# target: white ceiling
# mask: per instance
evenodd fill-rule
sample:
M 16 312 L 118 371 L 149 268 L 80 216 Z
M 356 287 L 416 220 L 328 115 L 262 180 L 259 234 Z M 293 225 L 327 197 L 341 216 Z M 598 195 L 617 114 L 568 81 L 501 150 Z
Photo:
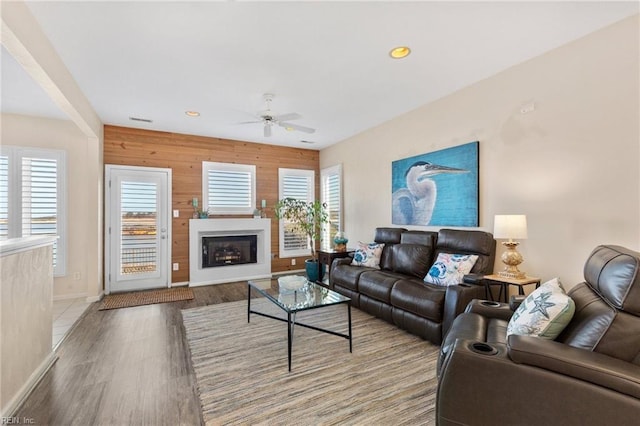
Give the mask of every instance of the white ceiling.
M 211 2 L 28 2 L 28 6 L 103 122 L 109 124 L 232 139 L 319 149 L 340 141 L 471 84 L 633 14 L 638 13 L 638 2 L 313 2 L 229 1 Z M 2 111 L 59 118 L 62 114 L 3 48 L 2 55 Z M 265 108 L 262 94 L 275 93 L 271 109 L 278 114 L 296 112 L 303 116 L 293 123 L 317 129 L 312 135 L 276 127 L 271 138 L 264 138 L 261 124 L 239 124 Z M 410 45 L 413 54 L 403 60 L 390 60 L 388 50 L 397 45 Z M 151 124 L 130 121 L 129 116 L 154 120 Z M 199 110 L 201 117 L 186 117 L 185 110 Z

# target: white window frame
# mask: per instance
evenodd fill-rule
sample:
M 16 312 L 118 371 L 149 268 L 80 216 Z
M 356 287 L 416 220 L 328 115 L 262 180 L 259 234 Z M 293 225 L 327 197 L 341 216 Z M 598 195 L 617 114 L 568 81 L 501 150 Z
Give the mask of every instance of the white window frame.
M 55 277 L 61 277 L 66 275 L 67 263 L 67 206 L 66 202 L 67 196 L 66 173 L 66 151 L 60 150 L 11 146 L 0 146 L 0 155 L 8 157 L 8 220 L 8 238 L 21 238 L 23 225 L 22 220 L 22 166 L 23 158 L 31 158 L 56 160 L 57 175 L 56 180 L 57 191 L 56 196 L 56 230 L 57 234 L 56 247 L 56 261 L 53 272 Z
M 207 211 L 211 214 L 223 215 L 230 214 L 252 214 L 256 208 L 256 166 L 252 165 L 231 163 L 212 162 L 202 161 L 202 209 Z M 250 205 L 242 207 L 230 207 L 226 208 L 209 206 L 209 182 L 208 173 L 212 170 L 234 172 L 239 172 L 250 173 L 251 178 L 250 199 Z
M 327 209 L 331 223 L 327 226 L 323 228 L 321 246 L 329 248 L 333 246 L 333 240 L 330 235 L 331 233 L 332 225 L 337 224 L 337 232 L 343 231 L 344 222 L 343 213 L 343 189 L 342 168 L 342 164 L 339 164 L 322 169 L 320 173 L 320 184 L 321 202 L 329 207 Z M 339 198 L 338 203 L 338 221 L 333 220 L 330 213 L 334 206 L 330 206 L 330 200 L 326 199 L 326 187 L 328 179 L 337 175 L 339 188 L 338 193 Z
M 278 170 L 279 196 L 279 200 L 288 196 L 284 193 L 284 180 L 286 176 L 299 176 L 307 178 L 307 202 L 315 200 L 315 170 L 280 168 Z M 285 250 L 284 243 L 284 220 L 280 218 L 279 225 L 279 258 L 287 258 L 307 256 L 311 255 L 310 241 L 307 238 L 307 248 L 303 249 L 289 250 Z

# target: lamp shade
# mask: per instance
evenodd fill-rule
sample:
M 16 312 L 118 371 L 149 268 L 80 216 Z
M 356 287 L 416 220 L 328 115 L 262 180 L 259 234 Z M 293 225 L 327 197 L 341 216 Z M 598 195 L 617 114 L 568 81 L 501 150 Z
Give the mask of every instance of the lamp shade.
M 526 215 L 495 215 L 494 222 L 494 238 L 499 239 L 527 239 L 527 226 Z

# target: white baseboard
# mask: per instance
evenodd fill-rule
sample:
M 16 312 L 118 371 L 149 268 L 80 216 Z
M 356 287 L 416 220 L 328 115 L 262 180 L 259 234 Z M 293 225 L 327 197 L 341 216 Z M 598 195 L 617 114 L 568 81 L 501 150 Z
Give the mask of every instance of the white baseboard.
M 189 282 L 185 281 L 186 282 L 179 282 L 171 283 L 170 286 L 171 288 L 176 287 L 189 286 Z
M 0 415 L 1 419 L 11 418 L 44 376 L 58 359 L 55 353 L 51 352 L 35 370 L 30 376 L 25 383 L 11 399 L 4 408 L 3 406 Z
M 102 291 L 96 296 L 90 296 L 86 297 L 86 302 L 88 303 L 92 303 L 100 301 L 104 296 L 104 291 Z
M 70 294 L 58 295 L 54 295 L 52 299 L 54 300 L 52 301 L 67 300 L 72 299 L 83 298 L 87 296 L 87 295 L 86 291 L 82 293 Z
M 302 269 L 297 269 L 299 270 L 289 270 L 277 272 L 272 273 L 273 276 L 288 275 L 292 274 L 305 273 L 306 275 L 306 270 Z

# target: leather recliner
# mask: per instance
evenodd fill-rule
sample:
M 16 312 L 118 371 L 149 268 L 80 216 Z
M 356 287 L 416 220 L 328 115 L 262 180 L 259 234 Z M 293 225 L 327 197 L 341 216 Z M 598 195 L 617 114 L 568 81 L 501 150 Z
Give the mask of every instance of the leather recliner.
M 492 424 L 525 425 L 636 425 L 640 420 L 640 253 L 617 246 L 597 246 L 590 255 L 584 267 L 585 282 L 576 285 L 568 293 L 575 303 L 575 312 L 571 321 L 554 341 L 537 337 L 517 335 L 506 336 L 506 329 L 512 312 L 509 305 L 477 300 L 472 301 L 452 325 L 441 348 L 436 415 L 438 425 L 481 425 Z

